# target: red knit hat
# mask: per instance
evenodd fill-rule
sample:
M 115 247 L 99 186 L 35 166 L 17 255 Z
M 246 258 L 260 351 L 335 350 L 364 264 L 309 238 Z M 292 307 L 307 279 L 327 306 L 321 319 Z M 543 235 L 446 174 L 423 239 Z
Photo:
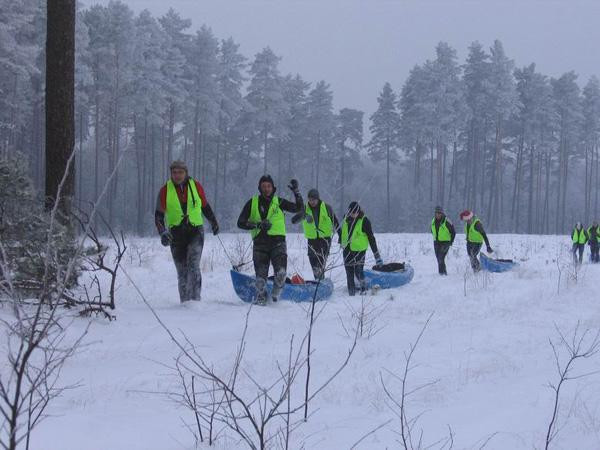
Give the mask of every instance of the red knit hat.
M 460 213 L 460 219 L 464 221 L 467 221 L 472 219 L 473 217 L 473 212 L 468 210 L 465 210 Z

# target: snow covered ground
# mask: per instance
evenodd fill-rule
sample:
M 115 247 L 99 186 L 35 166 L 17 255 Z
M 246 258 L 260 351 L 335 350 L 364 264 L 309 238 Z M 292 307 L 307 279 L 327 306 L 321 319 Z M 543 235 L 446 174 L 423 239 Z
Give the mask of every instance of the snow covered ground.
M 463 235 L 459 235 L 448 257 L 448 278 L 439 277 L 429 234 L 381 234 L 376 237 L 385 261 L 408 261 L 415 269 L 415 278 L 410 285 L 363 298 L 346 296 L 344 268 L 336 267 L 331 274 L 337 289 L 319 316 L 314 329 L 311 386 L 317 386 L 339 366 L 353 340 L 344 330 L 363 301 L 373 320 L 374 336 L 362 335 L 347 367 L 310 405 L 311 417 L 293 433 L 290 448 L 325 449 L 347 449 L 380 424 L 392 421 L 364 439 L 356 448 L 365 449 L 399 448 L 400 423 L 384 393 L 381 380 L 400 401 L 400 384 L 390 373 L 402 375 L 404 355 L 433 311 L 433 316 L 415 352 L 415 367 L 408 376 L 409 389 L 432 382 L 408 398 L 406 407 L 409 417 L 420 416 L 414 428 L 427 446 L 447 437 L 451 428 L 454 449 L 498 449 L 543 448 L 553 405 L 553 394 L 547 385 L 558 378 L 549 339 L 558 339 L 555 325 L 569 336 L 579 320 L 581 329 L 597 329 L 600 324 L 599 294 L 600 267 L 585 262 L 575 279 L 570 261 L 568 237 L 490 235 L 497 256 L 516 258 L 521 266 L 511 273 L 473 275 L 468 267 Z M 194 439 L 184 424 L 195 422 L 190 412 L 159 393 L 178 390 L 177 379 L 168 367 L 179 352 L 122 273 L 118 282 L 116 322 L 95 318 L 83 349 L 68 364 L 63 375 L 65 383 L 78 382 L 81 387 L 67 392 L 50 406 L 50 416 L 36 432 L 33 448 L 49 450 L 114 449 L 194 449 Z M 231 367 L 249 306 L 237 299 L 229 279 L 229 262 L 217 239 L 208 235 L 202 263 L 204 277 L 202 302 L 193 305 L 179 306 L 174 268 L 168 251 L 155 239 L 130 239 L 125 268 L 165 323 L 176 333 L 185 332 L 203 358 L 224 375 Z M 292 333 L 297 344 L 307 331 L 307 305 L 283 302 L 250 311 L 245 357 L 242 366 L 258 383 L 268 385 L 277 378 L 277 363 L 286 364 Z M 560 405 L 559 432 L 552 448 L 575 449 L 600 449 L 600 374 L 566 383 Z M 305 239 L 298 235 L 288 237 L 289 275 L 296 271 L 309 278 Z M 215 448 L 246 448 L 231 431 L 224 431 Z M 597 370 L 600 357 L 576 363 L 574 375 Z M 229 252 L 249 240 L 248 235 L 222 235 Z M 292 398 L 299 402 L 304 385 L 304 370 Z M 245 382 L 247 394 L 253 393 L 251 383 Z M 83 319 L 76 326 L 86 326 Z

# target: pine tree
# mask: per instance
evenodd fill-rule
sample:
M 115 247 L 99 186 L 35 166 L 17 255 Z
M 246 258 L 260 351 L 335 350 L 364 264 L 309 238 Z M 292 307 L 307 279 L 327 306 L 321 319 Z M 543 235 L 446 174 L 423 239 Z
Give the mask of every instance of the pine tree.
M 146 181 L 148 177 L 148 169 L 149 127 L 160 125 L 168 107 L 169 82 L 165 78 L 162 68 L 166 57 L 164 41 L 168 39 L 158 23 L 147 10 L 143 10 L 135 20 L 135 28 L 130 108 L 132 109 L 133 135 L 137 172 L 136 190 L 137 194 L 137 230 L 139 234 L 143 234 L 148 217 L 145 213 L 152 209 L 146 194 Z
M 169 161 L 174 158 L 175 134 L 175 125 L 178 119 L 183 121 L 185 102 L 187 93 L 186 88 L 190 88 L 192 76 L 192 66 L 185 57 L 190 54 L 192 42 L 192 35 L 187 32 L 191 25 L 191 21 L 181 18 L 171 7 L 168 12 L 158 20 L 166 38 L 162 40 L 163 54 L 161 69 L 164 85 L 164 94 L 167 98 L 168 108 L 164 115 L 167 131 L 166 155 Z M 187 159 L 187 145 L 184 144 L 183 159 Z M 166 174 L 167 167 L 163 167 L 161 173 Z M 157 186 L 153 184 L 152 192 Z M 152 178 L 156 177 L 153 172 Z
M 568 188 L 570 159 L 577 145 L 580 134 L 580 126 L 582 119 L 580 89 L 576 82 L 577 78 L 576 73 L 572 71 L 564 74 L 557 79 L 551 79 L 555 109 L 559 126 L 558 131 L 559 140 L 558 147 L 558 171 L 556 203 L 556 220 L 555 231 L 559 233 L 566 232 L 571 224 L 566 224 L 566 207 Z
M 491 230 L 496 226 L 503 212 L 502 208 L 503 178 L 503 142 L 508 119 L 517 111 L 518 99 L 513 75 L 514 63 L 506 56 L 501 42 L 496 40 L 490 51 L 490 73 L 487 90 L 487 101 L 490 120 L 494 127 L 494 148 L 491 169 L 490 186 L 488 206 L 489 215 L 488 226 Z
M 309 124 L 308 93 L 310 89 L 310 84 L 304 80 L 298 74 L 294 76 L 288 74 L 283 80 L 283 84 L 284 100 L 288 106 L 288 113 L 285 119 L 285 126 L 288 132 L 283 145 L 286 151 L 287 161 L 285 174 L 287 178 L 293 177 L 301 179 L 307 179 L 310 177 L 312 168 L 312 154 Z
M 344 210 L 345 206 L 345 187 L 353 173 L 352 172 L 354 168 L 360 165 L 360 152 L 362 148 L 363 138 L 363 120 L 364 112 L 358 110 L 347 108 L 342 108 L 336 118 L 336 137 L 339 147 L 339 182 L 338 187 L 340 195 L 340 202 L 339 206 L 340 210 Z
M 318 190 L 321 167 L 332 145 L 334 125 L 333 98 L 333 94 L 328 84 L 324 81 L 319 81 L 310 92 L 308 98 L 308 130 L 312 139 L 313 154 L 312 161 L 311 182 Z
M 596 76 L 592 76 L 583 89 L 583 101 L 582 105 L 583 117 L 582 135 L 585 154 L 585 222 L 589 223 L 590 215 L 594 220 L 598 220 L 598 192 L 600 189 L 600 181 L 599 170 L 600 166 L 599 157 L 600 131 L 600 82 Z
M 540 192 L 535 190 L 540 188 L 541 180 L 536 180 L 541 168 L 541 159 L 544 155 L 542 149 L 548 146 L 548 138 L 552 125 L 552 116 L 551 89 L 547 77 L 536 71 L 535 63 L 514 71 L 516 86 L 519 97 L 519 110 L 516 117 L 518 141 L 511 218 L 515 220 L 514 230 L 518 232 L 519 228 L 520 208 L 521 202 L 519 197 L 521 192 L 520 185 L 521 177 L 525 176 L 524 169 L 526 163 L 528 167 L 527 218 L 527 232 L 531 233 L 537 228 L 540 221 Z M 525 151 L 529 157 L 525 160 Z
M 378 108 L 374 114 L 370 116 L 371 124 L 369 128 L 371 133 L 371 139 L 367 145 L 368 153 L 372 160 L 377 161 L 385 161 L 386 165 L 386 230 L 391 230 L 391 195 L 390 190 L 391 164 L 397 161 L 397 153 L 399 145 L 399 136 L 400 116 L 396 108 L 397 98 L 389 82 L 385 84 L 378 98 Z
M 239 51 L 239 45 L 231 38 L 221 41 L 219 56 L 218 87 L 220 98 L 215 170 L 215 183 L 213 207 L 216 212 L 218 208 L 219 190 L 220 165 L 222 159 L 222 172 L 223 190 L 225 194 L 228 184 L 228 158 L 232 150 L 234 139 L 232 135 L 232 130 L 241 113 L 244 103 L 242 89 L 245 79 L 246 59 Z
M 489 114 L 487 106 L 490 69 L 489 55 L 483 49 L 482 45 L 478 42 L 473 42 L 469 48 L 469 54 L 464 69 L 465 97 L 469 110 L 468 144 L 466 157 L 465 190 L 464 194 L 466 206 L 477 211 L 478 205 L 483 205 L 484 192 L 485 168 L 485 150 L 487 135 L 486 125 L 489 119 Z
M 268 46 L 256 55 L 250 70 L 251 78 L 246 99 L 248 103 L 252 108 L 252 120 L 254 124 L 255 139 L 262 147 L 264 164 L 263 169 L 265 174 L 268 169 L 268 161 L 271 156 L 269 152 L 269 140 L 282 139 L 285 135 L 284 119 L 288 109 L 283 97 L 283 85 L 278 66 L 280 59 Z

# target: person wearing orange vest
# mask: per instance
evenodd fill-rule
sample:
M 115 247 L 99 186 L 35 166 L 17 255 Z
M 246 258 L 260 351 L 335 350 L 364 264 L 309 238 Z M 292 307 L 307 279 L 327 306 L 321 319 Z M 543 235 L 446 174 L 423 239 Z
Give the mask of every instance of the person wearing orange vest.
M 189 176 L 186 164 L 181 161 L 173 161 L 170 166 L 170 178 L 160 190 L 158 195 L 155 213 L 155 224 L 163 246 L 169 246 L 177 272 L 180 303 L 200 300 L 202 280 L 200 268 L 200 262 L 204 241 L 203 216 L 210 222 L 213 234 L 218 234 L 219 228 L 216 218 L 206 198 L 202 185 L 196 180 Z
M 465 225 L 465 235 L 467 243 L 467 252 L 470 259 L 471 266 L 474 272 L 480 272 L 480 263 L 478 257 L 478 255 L 483 244 L 485 241 L 487 253 L 494 253 L 490 245 L 487 235 L 479 218 L 474 215 L 472 211 L 466 210 L 460 213 L 460 219 L 466 222 Z
M 303 199 L 299 191 L 299 185 L 297 179 L 292 179 L 288 187 L 294 194 L 295 202 L 291 202 L 276 195 L 276 189 L 271 175 L 264 175 L 260 178 L 258 186 L 259 194 L 252 197 L 244 206 L 238 218 L 237 227 L 249 231 L 253 241 L 253 260 L 256 277 L 256 305 L 266 305 L 267 299 L 267 279 L 270 265 L 273 265 L 274 279 L 271 300 L 276 302 L 286 280 L 287 264 L 286 229 L 284 212 L 298 213 L 304 209 Z
M 573 245 L 572 250 L 574 266 L 581 265 L 583 261 L 583 256 L 585 245 L 589 239 L 588 234 L 581 222 L 577 222 L 572 232 L 571 236 Z
M 434 250 L 438 265 L 438 273 L 441 275 L 447 275 L 445 260 L 447 254 L 454 241 L 456 232 L 453 223 L 445 216 L 442 206 L 436 206 L 434 212 L 434 217 L 431 224 L 431 230 L 434 241 Z
M 343 251 L 344 263 L 347 279 L 348 292 L 350 296 L 355 296 L 356 290 L 355 279 L 358 279 L 360 292 L 361 295 L 366 293 L 366 286 L 364 274 L 364 268 L 366 252 L 369 246 L 370 246 L 376 261 L 376 265 L 383 266 L 383 261 L 379 253 L 375 237 L 373 233 L 371 223 L 362 210 L 358 202 L 354 201 L 349 204 L 348 209 L 339 232 L 339 238 Z

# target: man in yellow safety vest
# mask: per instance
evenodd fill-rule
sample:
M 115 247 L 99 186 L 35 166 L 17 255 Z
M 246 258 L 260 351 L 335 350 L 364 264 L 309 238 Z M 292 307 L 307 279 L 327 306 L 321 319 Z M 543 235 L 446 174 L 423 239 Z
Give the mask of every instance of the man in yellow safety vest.
M 272 302 L 276 302 L 286 280 L 287 264 L 286 229 L 284 211 L 294 213 L 301 211 L 304 207 L 297 180 L 291 179 L 289 186 L 295 197 L 295 203 L 281 198 L 275 194 L 276 188 L 271 175 L 265 175 L 260 178 L 258 188 L 259 194 L 252 197 L 244 206 L 238 219 L 237 226 L 242 229 L 250 231 L 253 242 L 253 260 L 256 277 L 257 304 L 265 306 L 267 293 L 266 285 L 270 265 L 272 264 L 274 272 L 274 283 L 271 295 Z
M 330 250 L 332 237 L 339 229 L 339 225 L 338 220 L 333 211 L 332 207 L 321 200 L 317 189 L 311 189 L 308 193 L 308 200 L 302 222 L 304 234 L 308 242 L 308 256 L 315 280 L 323 278 Z
M 438 273 L 441 275 L 447 275 L 445 260 L 447 254 L 455 239 L 455 229 L 453 223 L 445 216 L 442 206 L 437 206 L 434 211 L 434 217 L 431 223 L 431 230 L 434 241 L 434 250 L 438 265 Z
M 466 210 L 460 213 L 461 220 L 465 221 L 465 232 L 467 244 L 467 252 L 470 259 L 471 266 L 474 272 L 480 272 L 480 263 L 478 257 L 478 255 L 483 244 L 485 241 L 487 253 L 492 253 L 493 251 L 490 245 L 489 241 L 482 224 L 479 218 L 474 215 L 472 211 Z
M 219 228 L 216 218 L 206 198 L 202 185 L 196 180 L 189 176 L 186 164 L 181 161 L 173 161 L 170 166 L 170 178 L 160 190 L 158 195 L 155 213 L 155 224 L 160 235 L 162 245 L 170 247 L 177 273 L 179 294 L 181 303 L 192 300 L 199 301 L 200 297 L 202 281 L 200 263 L 204 242 L 203 215 L 210 222 L 213 234 L 218 234 Z
M 583 255 L 586 244 L 588 240 L 588 234 L 581 222 L 577 222 L 572 232 L 571 236 L 573 245 L 572 248 L 574 266 L 581 265 L 583 261 Z
M 364 274 L 364 269 L 366 250 L 370 246 L 376 261 L 376 265 L 383 266 L 383 261 L 379 253 L 374 235 L 372 229 L 371 223 L 362 210 L 358 202 L 354 201 L 349 204 L 348 210 L 343 221 L 340 233 L 340 241 L 343 251 L 344 263 L 347 279 L 348 292 L 350 296 L 354 296 L 356 292 L 355 279 L 358 279 L 359 283 L 360 294 L 366 294 L 366 286 Z

